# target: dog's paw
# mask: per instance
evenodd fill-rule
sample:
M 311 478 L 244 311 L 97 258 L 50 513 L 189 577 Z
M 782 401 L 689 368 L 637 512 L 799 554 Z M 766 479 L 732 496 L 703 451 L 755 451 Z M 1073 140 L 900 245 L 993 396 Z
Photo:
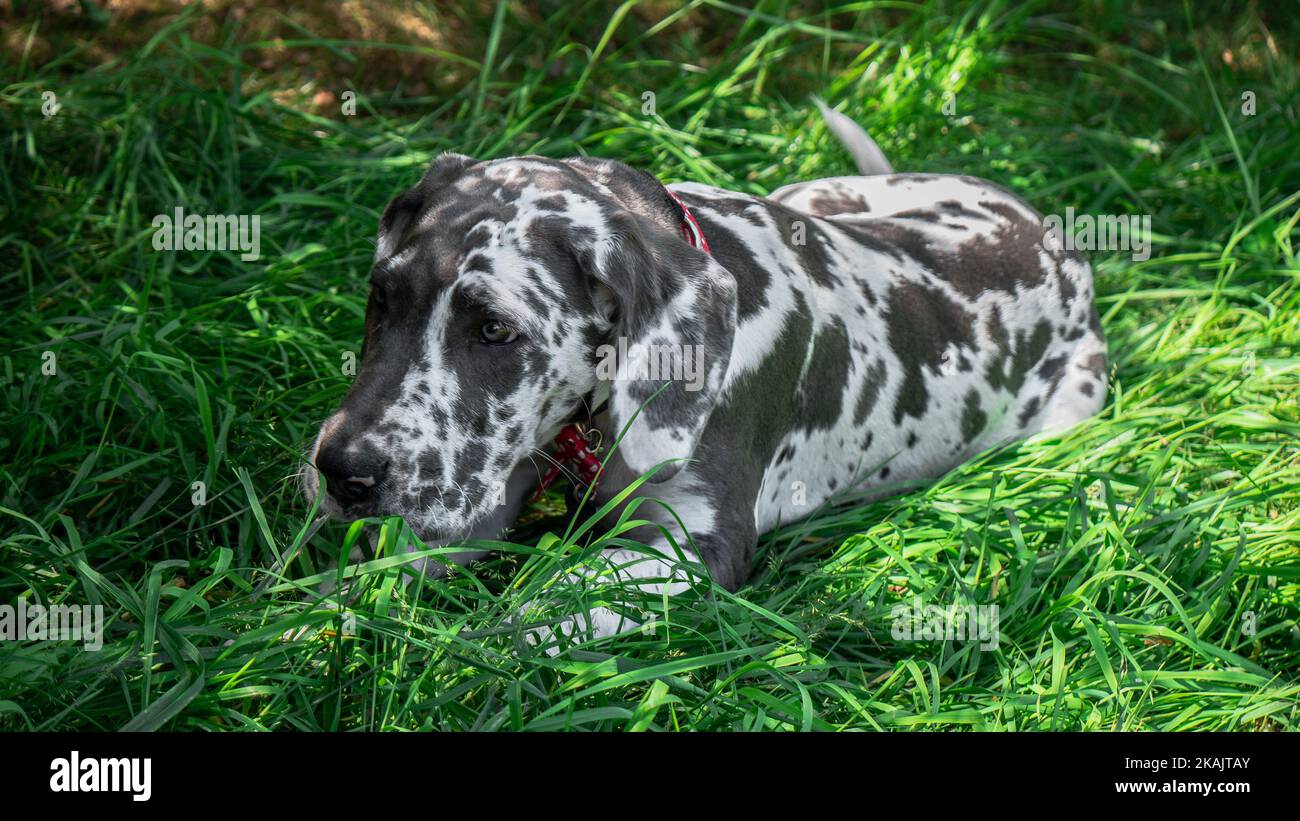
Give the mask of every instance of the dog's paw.
M 639 628 L 640 624 L 632 619 L 605 607 L 595 607 L 585 612 L 565 616 L 554 622 L 526 628 L 522 638 L 528 646 L 542 649 L 547 655 L 554 657 L 568 647 L 599 639 L 618 635 Z M 518 611 L 521 622 L 531 614 L 536 614 L 537 608 L 531 605 L 527 605 Z

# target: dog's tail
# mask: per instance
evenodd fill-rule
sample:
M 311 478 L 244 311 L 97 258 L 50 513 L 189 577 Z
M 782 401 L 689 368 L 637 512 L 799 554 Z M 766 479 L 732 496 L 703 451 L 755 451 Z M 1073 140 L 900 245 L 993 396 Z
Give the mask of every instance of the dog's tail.
M 880 148 L 864 129 L 846 115 L 831 109 L 818 97 L 813 98 L 831 132 L 845 147 L 853 158 L 860 174 L 864 176 L 892 174 L 893 169 Z

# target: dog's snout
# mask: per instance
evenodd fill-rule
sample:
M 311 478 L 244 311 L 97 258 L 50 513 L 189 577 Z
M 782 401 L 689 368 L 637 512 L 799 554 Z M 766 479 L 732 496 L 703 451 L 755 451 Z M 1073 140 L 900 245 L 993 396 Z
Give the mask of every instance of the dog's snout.
M 342 504 L 355 504 L 367 501 L 375 497 L 377 489 L 387 475 L 389 461 L 380 454 L 360 443 L 353 443 L 338 434 L 321 443 L 315 461 L 316 467 L 325 478 L 329 495 Z

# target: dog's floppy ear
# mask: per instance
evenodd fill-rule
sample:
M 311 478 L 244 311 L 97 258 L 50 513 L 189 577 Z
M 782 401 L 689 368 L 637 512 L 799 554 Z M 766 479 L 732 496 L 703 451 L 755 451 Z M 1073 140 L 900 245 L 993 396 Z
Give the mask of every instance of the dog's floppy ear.
M 381 218 L 375 257 L 376 261 L 391 256 L 401 243 L 412 223 L 428 204 L 437 190 L 449 183 L 477 161 L 467 156 L 451 152 L 445 152 L 434 159 L 418 184 L 394 199 L 386 208 Z
M 590 181 L 613 199 L 606 213 L 607 233 L 575 250 L 581 265 L 612 297 L 616 311 L 613 337 L 597 351 L 597 378 L 610 381 L 610 410 L 616 435 L 636 416 L 619 445 L 618 455 L 639 475 L 668 460 L 690 457 L 717 401 L 729 366 L 737 313 L 735 277 L 708 254 L 690 245 L 681 234 L 682 209 L 652 176 L 611 161 L 571 161 L 574 167 L 596 175 Z M 659 482 L 677 473 L 684 463 L 679 461 L 663 466 L 651 479 Z

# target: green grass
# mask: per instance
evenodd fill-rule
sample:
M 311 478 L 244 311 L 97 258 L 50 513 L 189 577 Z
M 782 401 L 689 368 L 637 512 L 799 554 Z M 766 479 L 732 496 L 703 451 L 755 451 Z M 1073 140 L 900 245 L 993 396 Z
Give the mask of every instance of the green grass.
M 701 2 L 657 25 L 671 4 L 651 4 L 620 19 L 589 3 L 522 20 L 514 8 L 484 14 L 462 37 L 471 82 L 423 98 L 363 87 L 356 117 L 306 112 L 254 66 L 264 46 L 241 42 L 232 18 L 207 42 L 193 33 L 199 15 L 186 12 L 140 49 L 94 69 L 83 51 L 37 60 L 7 47 L 0 82 L 0 304 L 3 332 L 0 444 L 0 602 L 103 603 L 110 623 L 102 652 L 58 642 L 0 644 L 0 729 L 685 729 L 1279 730 L 1300 727 L 1300 274 L 1294 247 L 1300 210 L 1299 28 L 1293 6 L 1261 18 L 1256 4 L 1182 4 L 1101 2 L 857 3 L 834 8 L 767 0 L 754 13 L 725 2 Z M 657 629 L 588 645 L 553 659 L 522 646 L 506 619 L 570 557 L 617 537 L 594 532 L 566 540 L 567 523 L 546 506 L 501 555 L 445 580 L 398 585 L 408 534 L 398 519 L 384 522 L 379 554 L 355 570 L 354 635 L 343 635 L 340 614 L 312 605 L 316 582 L 359 536 L 361 525 L 328 524 L 316 532 L 294 482 L 306 444 L 349 386 L 340 361 L 358 346 L 377 214 L 437 153 L 601 155 L 649 169 L 666 181 L 689 179 L 761 194 L 789 182 L 851 171 L 809 104 L 815 92 L 868 126 L 899 170 L 979 174 L 1020 192 L 1043 211 L 1152 215 L 1153 258 L 1092 253 L 1112 362 L 1110 396 L 1100 417 L 1064 435 L 993 451 L 933 483 L 873 504 L 849 499 L 762 538 L 751 583 L 734 595 L 719 589 L 660 603 Z M 153 251 L 151 219 L 180 205 L 192 212 L 262 215 L 262 260 L 242 263 L 236 254 Z M 1001 642 L 986 652 L 969 642 L 898 642 L 891 637 L 891 607 L 913 602 L 999 604 Z M 356 32 L 305 32 L 303 50 L 394 62 L 406 52 L 355 45 Z M 64 109 L 42 117 L 41 91 L 55 90 Z M 1242 90 L 1257 94 L 1257 114 L 1241 114 Z M 43 352 L 57 355 L 57 376 L 41 375 Z M 194 481 L 209 487 L 206 505 L 191 504 Z M 643 91 L 655 92 L 657 115 L 642 115 Z M 281 635 L 300 627 L 326 628 L 294 642 Z M 282 576 L 267 575 L 281 554 L 293 555 Z

